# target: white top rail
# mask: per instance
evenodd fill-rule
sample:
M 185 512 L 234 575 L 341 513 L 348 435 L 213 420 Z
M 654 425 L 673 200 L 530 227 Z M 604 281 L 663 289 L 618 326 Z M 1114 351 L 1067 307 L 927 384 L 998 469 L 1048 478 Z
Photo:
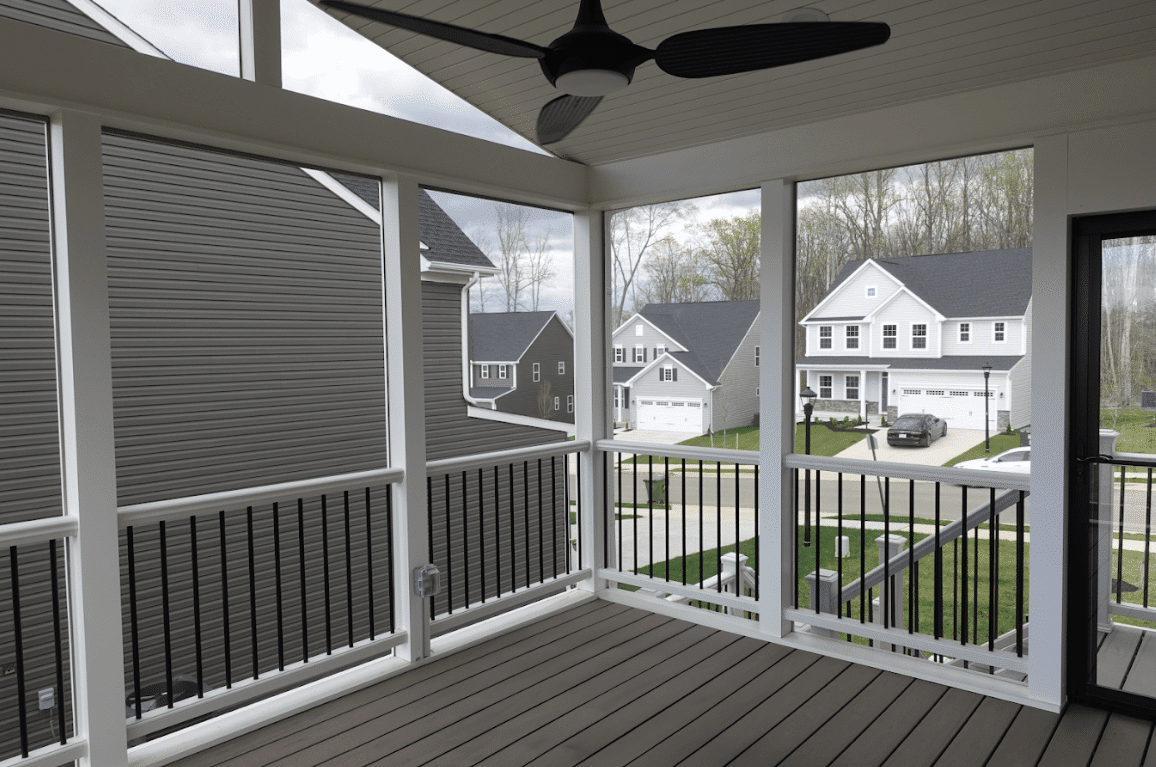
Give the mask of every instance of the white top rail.
M 405 476 L 401 468 L 385 468 L 254 487 L 118 507 L 118 519 L 121 527 L 143 524 L 269 502 L 313 496 L 355 488 L 396 483 Z
M 588 451 L 592 444 L 586 440 L 569 440 L 541 445 L 431 461 L 427 463 L 427 475 L 438 476 L 455 472 L 486 468 L 537 459 Z
M 787 468 L 915 480 L 976 487 L 1030 491 L 1030 474 L 1018 474 L 949 467 L 927 466 L 844 458 L 790 454 L 783 457 L 783 465 Z
M 715 462 L 750 465 L 760 465 L 760 455 L 758 451 L 752 451 L 723 448 L 698 447 L 682 445 L 664 445 L 607 439 L 597 441 L 596 446 L 600 451 L 640 455 L 650 455 L 708 462 Z
M 0 525 L 0 547 L 4 548 L 42 542 L 76 535 L 77 527 L 76 517 L 62 516 Z

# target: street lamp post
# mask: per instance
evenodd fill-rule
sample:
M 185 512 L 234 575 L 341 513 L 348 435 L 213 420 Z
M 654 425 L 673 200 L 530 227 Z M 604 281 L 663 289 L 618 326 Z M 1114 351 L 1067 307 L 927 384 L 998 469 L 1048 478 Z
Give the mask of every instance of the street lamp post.
M 811 419 L 813 411 L 813 403 L 818 395 L 808 386 L 799 394 L 802 400 L 805 419 L 805 454 L 809 455 L 811 451 Z M 811 499 L 810 471 L 808 468 L 805 473 L 805 501 L 804 505 L 805 513 L 804 547 L 809 547 L 811 542 L 811 515 L 810 511 Z
M 985 410 L 985 454 L 990 454 L 990 448 L 989 406 L 989 380 L 992 367 L 990 364 L 985 364 L 982 368 L 984 374 L 985 388 L 984 392 Z

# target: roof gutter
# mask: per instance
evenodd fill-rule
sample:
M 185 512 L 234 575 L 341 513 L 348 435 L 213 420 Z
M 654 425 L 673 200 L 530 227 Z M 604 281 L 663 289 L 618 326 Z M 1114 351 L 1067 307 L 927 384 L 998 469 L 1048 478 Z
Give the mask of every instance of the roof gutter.
M 481 400 L 471 397 L 470 393 L 471 383 L 471 378 L 469 346 L 469 290 L 480 281 L 482 275 L 480 271 L 474 271 L 461 292 L 461 322 L 462 374 L 463 396 L 466 401 L 472 405 L 479 406 L 487 402 L 492 410 L 496 406 L 493 401 Z

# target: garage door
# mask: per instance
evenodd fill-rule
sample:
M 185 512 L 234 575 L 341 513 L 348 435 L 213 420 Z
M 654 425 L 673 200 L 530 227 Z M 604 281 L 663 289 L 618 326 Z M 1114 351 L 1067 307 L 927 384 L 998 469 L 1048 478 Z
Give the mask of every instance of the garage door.
M 984 392 L 971 390 L 948 390 L 904 388 L 900 390 L 899 413 L 929 413 L 946 420 L 949 428 L 984 429 Z M 993 429 L 996 417 L 996 408 L 994 400 L 990 405 L 989 420 Z
M 638 403 L 638 429 L 647 429 L 663 431 L 693 432 L 697 434 L 702 432 L 702 402 L 697 400 L 659 399 L 640 399 Z

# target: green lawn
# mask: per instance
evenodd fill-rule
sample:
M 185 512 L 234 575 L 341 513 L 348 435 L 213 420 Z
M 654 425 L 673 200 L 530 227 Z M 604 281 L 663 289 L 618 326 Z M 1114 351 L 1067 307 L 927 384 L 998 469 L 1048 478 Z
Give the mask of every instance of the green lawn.
M 1009 434 L 1004 431 L 990 436 L 990 455 L 994 456 L 1006 450 L 1020 446 L 1020 434 L 1018 430 Z M 953 466 L 963 461 L 985 457 L 985 444 L 981 441 L 978 445 L 948 461 L 943 466 Z
M 713 444 L 711 435 L 704 435 L 686 440 L 680 443 L 682 445 L 702 447 L 714 447 L 755 451 L 759 449 L 759 427 L 753 426 L 731 428 L 724 432 L 716 432 L 713 436 Z
M 825 423 L 813 423 L 811 430 L 811 455 L 831 456 L 836 455 L 865 437 L 866 433 L 843 432 L 831 430 Z M 754 451 L 759 449 L 759 427 L 748 426 L 729 430 L 724 444 L 728 448 Z M 657 472 L 663 465 L 663 457 L 657 456 L 638 455 L 624 462 L 646 466 L 651 458 Z M 703 435 L 678 443 L 682 445 L 701 447 L 711 447 L 711 439 L 709 435 Z M 799 424 L 796 428 L 795 453 L 805 453 L 805 429 Z M 724 447 L 723 435 L 717 432 L 714 436 L 714 447 Z M 677 459 L 670 459 L 671 467 L 681 466 L 681 461 Z M 704 470 L 715 471 L 714 464 L 704 463 Z M 728 467 L 724 465 L 722 470 L 727 471 Z M 695 469 L 698 462 L 693 462 Z M 733 472 L 733 465 L 728 469 Z M 688 461 L 688 469 L 692 465 Z
M 1122 452 L 1129 452 L 1149 454 L 1156 454 L 1156 427 L 1150 428 L 1146 425 L 1156 422 L 1152 413 L 1142 411 L 1137 408 L 1101 408 L 1100 428 L 1113 429 L 1121 433 L 1115 448 Z

